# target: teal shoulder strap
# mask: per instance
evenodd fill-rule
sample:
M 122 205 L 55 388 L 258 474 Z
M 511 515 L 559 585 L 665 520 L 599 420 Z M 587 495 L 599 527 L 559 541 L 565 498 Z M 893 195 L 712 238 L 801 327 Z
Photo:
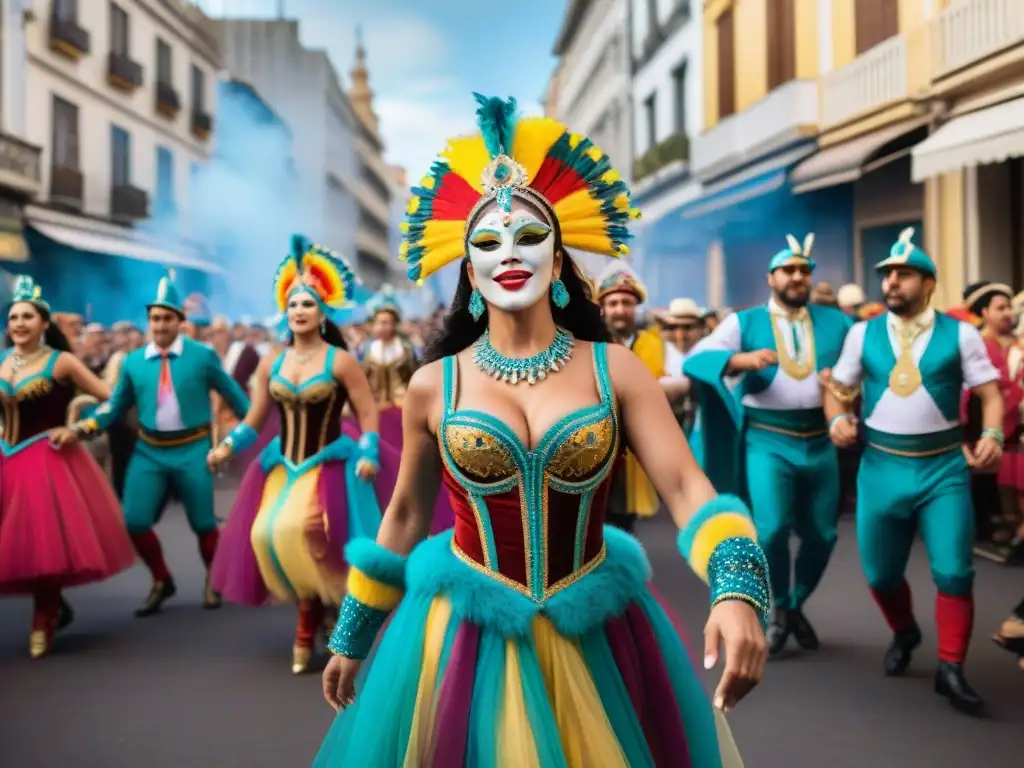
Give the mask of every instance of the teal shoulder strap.
M 42 373 L 47 378 L 53 378 L 53 370 L 61 352 L 60 350 L 53 350 L 49 357 L 46 365 Z
M 444 411 L 445 416 L 453 412 L 454 406 L 455 389 L 457 381 L 457 377 L 456 360 L 455 356 L 447 356 L 442 359 L 443 381 Z
M 335 356 L 338 348 L 332 345 L 329 345 L 325 358 L 323 375 L 330 377 L 333 377 Z
M 593 346 L 593 352 L 596 376 L 600 396 L 602 403 L 611 404 L 614 396 L 609 373 L 607 357 L 607 342 L 595 342 Z

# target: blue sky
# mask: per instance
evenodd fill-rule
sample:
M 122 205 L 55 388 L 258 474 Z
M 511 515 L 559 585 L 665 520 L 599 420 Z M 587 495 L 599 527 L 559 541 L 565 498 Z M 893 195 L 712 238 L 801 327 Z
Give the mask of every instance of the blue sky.
M 475 107 L 471 92 L 516 97 L 524 114 L 540 114 L 540 101 L 555 62 L 551 52 L 566 8 L 566 0 L 517 0 L 501 2 L 482 0 L 372 0 L 363 4 L 346 0 L 284 0 L 285 17 L 299 19 L 302 41 L 307 47 L 327 49 L 347 89 L 354 55 L 356 26 L 361 26 L 367 54 L 370 77 L 388 161 L 406 167 L 412 184 L 424 173 L 448 137 L 471 131 Z M 211 15 L 263 17 L 276 15 L 279 0 L 199 0 L 198 4 Z

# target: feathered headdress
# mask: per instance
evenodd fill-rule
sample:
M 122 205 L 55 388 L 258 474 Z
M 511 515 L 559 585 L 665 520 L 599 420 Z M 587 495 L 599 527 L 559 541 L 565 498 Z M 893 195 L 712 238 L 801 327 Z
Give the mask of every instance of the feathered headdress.
M 32 304 L 49 315 L 51 311 L 50 306 L 42 297 L 42 293 L 41 289 L 30 276 L 24 275 L 20 275 L 15 278 L 12 291 L 12 303 L 27 302 Z
M 355 289 L 361 282 L 347 261 L 339 254 L 322 246 L 314 244 L 302 235 L 293 235 L 291 251 L 278 267 L 274 280 L 274 297 L 279 313 L 285 312 L 290 297 L 296 290 L 303 290 L 311 294 L 325 307 L 335 310 L 352 306 Z
M 394 287 L 390 284 L 384 284 L 377 292 L 366 304 L 367 317 L 372 318 L 381 312 L 390 312 L 397 318 L 401 318 L 401 309 L 399 305 L 397 293 Z
M 791 234 L 786 235 L 787 247 L 775 254 L 772 258 L 769 265 L 769 273 L 783 266 L 790 265 L 807 266 L 812 272 L 817 264 L 810 257 L 814 243 L 815 237 L 814 233 L 807 233 L 802 244 Z
M 483 206 L 494 200 L 507 213 L 516 196 L 541 207 L 557 223 L 564 246 L 611 256 L 627 255 L 628 221 L 640 215 L 632 206 L 630 191 L 603 151 L 589 140 L 548 117 L 518 118 L 515 99 L 505 100 L 474 94 L 478 105 L 477 120 L 480 131 L 478 135 L 453 139 L 412 193 L 403 227 L 404 238 L 399 257 L 409 264 L 408 277 L 418 282 L 466 253 L 466 226 Z

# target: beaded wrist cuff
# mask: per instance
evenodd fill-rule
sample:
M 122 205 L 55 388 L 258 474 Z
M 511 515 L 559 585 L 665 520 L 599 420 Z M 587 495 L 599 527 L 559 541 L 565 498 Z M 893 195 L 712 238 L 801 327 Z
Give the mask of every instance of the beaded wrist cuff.
M 771 593 L 768 577 L 768 565 L 763 551 L 753 540 L 743 537 L 734 537 L 722 541 L 714 550 L 708 564 L 708 579 L 711 590 L 711 607 L 727 600 L 742 600 L 757 610 L 763 630 L 768 626 L 771 601 Z
M 240 422 L 223 441 L 231 450 L 232 455 L 236 455 L 242 452 L 257 442 L 258 438 L 258 433 L 250 426 L 244 422 Z
M 980 437 L 983 438 L 989 437 L 994 439 L 1003 448 L 1005 441 L 1005 437 L 1001 428 L 985 428 L 981 433 Z
M 366 432 L 361 435 L 358 442 L 359 456 L 360 460 L 370 461 L 374 466 L 379 466 L 379 434 L 374 432 Z
M 743 501 L 733 495 L 720 495 L 701 506 L 692 516 L 678 535 L 677 544 L 680 552 L 698 576 L 708 583 L 708 566 L 711 556 L 719 545 L 725 540 L 736 537 L 744 537 L 756 540 L 756 533 L 750 513 Z
M 378 634 L 389 616 L 390 611 L 376 609 L 361 602 L 350 594 L 345 597 L 341 605 L 336 625 L 327 646 L 331 652 L 354 660 L 363 660 L 367 658 Z

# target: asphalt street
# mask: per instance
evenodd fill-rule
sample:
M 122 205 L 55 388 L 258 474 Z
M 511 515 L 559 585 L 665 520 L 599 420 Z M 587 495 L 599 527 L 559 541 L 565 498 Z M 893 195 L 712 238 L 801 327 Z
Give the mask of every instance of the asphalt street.
M 289 661 L 295 610 L 288 606 L 251 610 L 230 605 L 212 613 L 201 608 L 203 570 L 181 510 L 172 507 L 159 527 L 179 589 L 162 616 L 135 620 L 131 613 L 147 592 L 148 578 L 141 566 L 105 583 L 68 592 L 78 616 L 60 637 L 52 655 L 34 663 L 26 654 L 30 607 L 27 599 L 0 599 L 0 765 L 4 768 L 303 768 L 309 766 L 332 717 L 321 697 L 319 675 L 292 677 Z M 970 681 L 988 699 L 991 715 L 976 721 L 956 713 L 931 691 L 935 645 L 932 612 L 933 593 L 922 548 L 915 549 L 910 575 L 926 639 L 906 679 L 885 679 L 880 662 L 889 634 L 866 590 L 857 561 L 852 525 L 844 520 L 839 545 L 828 575 L 806 610 L 821 636 L 823 648 L 815 654 L 794 653 L 770 664 L 763 685 L 729 717 L 748 768 L 962 768 L 1024 765 L 1024 678 L 1009 655 L 992 645 L 989 636 L 1024 591 L 1024 571 L 978 562 L 976 631 L 968 668 Z M 706 615 L 706 590 L 679 559 L 668 519 L 643 523 L 639 534 L 651 555 L 658 587 L 687 623 L 697 656 L 701 653 L 701 624 Z M 225 515 L 233 493 L 221 489 L 217 506 Z

